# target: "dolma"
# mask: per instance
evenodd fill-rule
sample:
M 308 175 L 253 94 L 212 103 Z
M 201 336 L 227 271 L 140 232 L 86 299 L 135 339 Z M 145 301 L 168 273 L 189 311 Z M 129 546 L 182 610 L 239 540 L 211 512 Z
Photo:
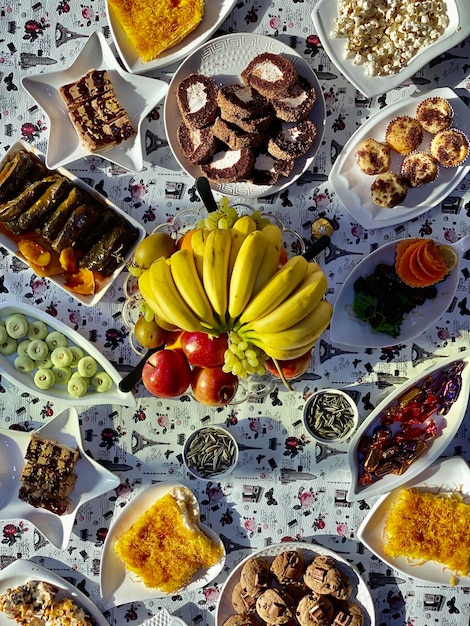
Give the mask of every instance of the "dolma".
M 135 240 L 138 234 L 136 229 L 131 226 L 126 220 L 122 219 L 102 237 L 80 261 L 80 265 L 108 277 L 116 268 L 123 259 L 126 252 Z
M 100 205 L 91 204 L 82 204 L 76 208 L 68 218 L 60 232 L 51 244 L 54 250 L 60 253 L 64 249 L 70 247 L 75 247 L 78 242 L 83 238 L 86 233 L 98 223 L 101 214 Z
M 54 209 L 57 204 L 62 198 L 65 193 L 71 188 L 71 183 L 69 179 L 60 175 L 36 201 L 31 207 L 21 214 L 11 230 L 16 234 L 37 228 L 44 222 Z
M 78 246 L 81 252 L 85 253 L 91 249 L 106 233 L 109 230 L 117 223 L 118 217 L 114 210 L 108 207 L 103 207 L 103 211 L 100 217 L 99 223 L 83 237 Z
M 46 189 L 57 179 L 57 175 L 52 175 L 35 182 L 24 189 L 19 195 L 0 206 L 0 222 L 12 223 L 35 202 Z
M 46 240 L 50 242 L 55 239 L 64 225 L 67 219 L 71 214 L 84 200 L 84 193 L 78 187 L 74 186 L 65 198 L 59 204 L 48 218 L 42 227 L 41 233 Z

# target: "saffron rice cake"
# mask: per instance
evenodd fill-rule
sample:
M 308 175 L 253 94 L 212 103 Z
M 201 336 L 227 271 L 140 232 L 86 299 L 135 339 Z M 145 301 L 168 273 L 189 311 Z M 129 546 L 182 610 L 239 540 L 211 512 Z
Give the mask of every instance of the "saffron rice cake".
M 166 593 L 174 593 L 187 585 L 199 570 L 208 568 L 218 563 L 223 556 L 224 550 L 222 544 L 213 542 L 198 526 L 199 513 L 197 503 L 191 491 L 184 487 L 176 487 L 160 498 L 137 519 L 131 527 L 125 530 L 115 543 L 115 551 L 127 569 L 138 575 L 147 587 L 156 588 Z
M 454 584 L 457 576 L 468 576 L 470 572 L 470 535 L 468 531 L 470 524 L 470 504 L 465 503 L 459 494 L 437 495 L 430 492 L 422 492 L 416 489 L 403 489 L 389 512 L 385 525 L 386 542 L 384 546 L 384 553 L 393 558 L 401 557 L 420 562 L 433 560 L 454 572 L 450 582 Z
M 198 26 L 203 19 L 205 4 L 204 0 L 109 0 L 109 6 L 132 45 L 136 50 L 143 62 L 148 62 L 154 59 L 166 50 L 178 44 Z

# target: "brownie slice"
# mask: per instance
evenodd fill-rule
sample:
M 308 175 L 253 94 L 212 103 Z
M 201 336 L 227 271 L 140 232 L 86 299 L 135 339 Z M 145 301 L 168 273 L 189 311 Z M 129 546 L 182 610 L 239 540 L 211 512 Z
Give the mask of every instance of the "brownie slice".
M 33 433 L 30 440 L 25 456 L 26 463 L 21 473 L 21 486 L 19 492 L 19 499 L 30 504 L 36 508 L 44 508 L 59 515 L 66 513 L 70 504 L 69 497 L 74 488 L 76 480 L 75 467 L 80 455 L 79 451 L 54 441 L 43 438 Z

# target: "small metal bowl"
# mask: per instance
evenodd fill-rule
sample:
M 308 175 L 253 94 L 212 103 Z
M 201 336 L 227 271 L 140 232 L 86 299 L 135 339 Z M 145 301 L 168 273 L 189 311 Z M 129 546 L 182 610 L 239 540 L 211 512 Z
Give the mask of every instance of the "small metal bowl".
M 312 438 L 321 443 L 336 443 L 345 441 L 353 434 L 358 424 L 358 409 L 350 395 L 339 389 L 328 388 L 315 392 L 308 398 L 303 411 L 303 421 L 306 429 Z
M 183 461 L 189 473 L 196 478 L 202 480 L 222 480 L 229 476 L 234 469 L 238 461 L 239 451 L 238 445 L 232 434 L 222 427 L 216 426 L 205 426 L 197 430 L 189 436 L 185 443 L 183 451 Z

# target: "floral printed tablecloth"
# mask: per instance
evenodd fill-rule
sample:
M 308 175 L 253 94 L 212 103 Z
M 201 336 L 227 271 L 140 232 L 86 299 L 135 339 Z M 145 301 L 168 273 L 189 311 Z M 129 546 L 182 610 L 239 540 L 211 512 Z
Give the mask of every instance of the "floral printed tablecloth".
M 141 624 L 164 607 L 190 624 L 213 624 L 216 606 L 224 581 L 236 563 L 254 550 L 287 540 L 318 543 L 330 548 L 358 567 L 374 599 L 377 626 L 465 626 L 470 612 L 469 589 L 433 586 L 404 577 L 377 560 L 356 540 L 355 531 L 375 500 L 348 503 L 345 498 L 350 480 L 345 444 L 337 447 L 313 444 L 302 427 L 301 411 L 306 395 L 324 386 L 347 388 L 355 396 L 362 420 L 395 387 L 442 357 L 457 354 L 469 345 L 470 313 L 469 288 L 469 254 L 461 267 L 457 292 L 451 306 L 434 326 L 412 342 L 383 349 L 342 349 L 332 344 L 326 331 L 316 346 L 310 371 L 288 392 L 276 387 L 266 398 L 213 411 L 185 397 L 171 402 L 150 397 L 141 384 L 136 388 L 137 408 L 104 405 L 80 411 L 81 427 L 86 451 L 122 478 L 119 488 L 81 507 L 67 550 L 59 551 L 31 526 L 20 519 L 1 521 L 0 568 L 19 558 L 30 558 L 57 572 L 90 596 L 111 624 Z M 308 244 L 311 239 L 311 223 L 325 216 L 336 226 L 329 247 L 317 257 L 329 279 L 328 298 L 332 300 L 351 269 L 367 254 L 383 243 L 406 236 L 429 236 L 453 242 L 470 232 L 470 180 L 468 176 L 444 201 L 418 219 L 392 227 L 367 230 L 356 223 L 342 207 L 327 180 L 330 169 L 349 137 L 372 113 L 405 96 L 444 86 L 454 88 L 468 105 L 470 58 L 468 40 L 436 59 L 395 90 L 372 99 L 365 98 L 338 72 L 323 50 L 310 17 L 314 2 L 299 0 L 289 2 L 240 0 L 217 34 L 235 31 L 255 32 L 276 37 L 293 47 L 315 70 L 324 94 L 327 111 L 325 138 L 313 165 L 291 188 L 251 204 L 274 213 L 299 232 Z M 227 551 L 226 567 L 216 580 L 200 591 L 144 602 L 129 601 L 121 607 L 104 610 L 99 593 L 99 574 L 103 543 L 114 513 L 145 485 L 169 479 L 187 484 L 198 497 L 204 522 L 220 533 Z M 21 0 L 0 3 L 0 156 L 20 137 L 45 152 L 48 139 L 48 119 L 21 87 L 21 77 L 68 67 L 93 31 L 101 30 L 113 48 L 104 1 L 44 0 L 32 4 Z M 192 180 L 181 171 L 171 153 L 164 133 L 162 104 L 151 112 L 144 125 L 145 147 L 143 172 L 129 173 L 95 156 L 73 163 L 69 169 L 145 225 L 148 231 L 184 208 L 200 203 Z M 97 307 L 84 308 L 0 248 L 0 300 L 27 302 L 63 320 L 95 344 L 124 375 L 137 360 L 127 341 L 128 331 L 121 317 L 124 274 Z M 185 436 L 202 423 L 222 423 L 234 433 L 241 446 L 241 460 L 235 472 L 225 483 L 198 483 L 184 472 L 181 457 Z M 1 376 L 0 381 L 0 427 L 30 430 L 38 427 L 64 407 L 23 393 Z M 459 455 L 470 459 L 469 409 L 459 430 L 443 456 Z M 176 65 L 151 74 L 169 82 Z

